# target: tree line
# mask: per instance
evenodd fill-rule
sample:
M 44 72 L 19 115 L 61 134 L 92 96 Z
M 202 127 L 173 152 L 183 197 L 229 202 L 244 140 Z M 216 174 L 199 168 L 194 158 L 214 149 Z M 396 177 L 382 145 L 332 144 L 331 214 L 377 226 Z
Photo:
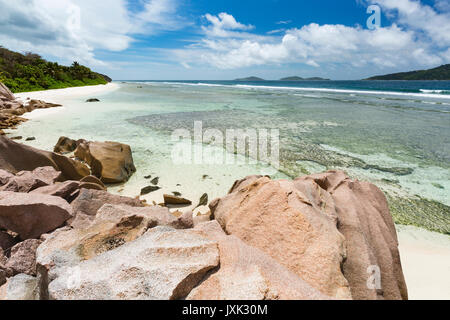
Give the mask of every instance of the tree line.
M 75 62 L 70 66 L 64 66 L 57 63 L 47 61 L 40 56 L 36 54 L 29 52 L 23 54 L 9 50 L 0 46 L 0 82 L 3 82 L 13 92 L 39 91 L 40 90 L 55 89 L 79 86 L 105 84 L 112 80 L 108 77 L 92 71 L 87 67 Z

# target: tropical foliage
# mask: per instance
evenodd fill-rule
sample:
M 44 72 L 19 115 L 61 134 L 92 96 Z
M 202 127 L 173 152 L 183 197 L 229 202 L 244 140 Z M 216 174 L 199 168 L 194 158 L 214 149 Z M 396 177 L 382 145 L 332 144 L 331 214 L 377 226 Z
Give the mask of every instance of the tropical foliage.
M 2 82 L 14 92 L 33 91 L 91 85 L 105 84 L 111 80 L 107 77 L 92 71 L 90 69 L 75 62 L 70 67 L 60 65 L 57 63 L 47 61 L 37 54 L 29 53 L 23 54 L 11 51 L 0 46 L 0 82 Z
M 422 70 L 407 72 L 386 75 L 382 76 L 378 76 L 367 79 L 368 80 L 450 80 L 450 63 L 433 69 L 426 70 Z

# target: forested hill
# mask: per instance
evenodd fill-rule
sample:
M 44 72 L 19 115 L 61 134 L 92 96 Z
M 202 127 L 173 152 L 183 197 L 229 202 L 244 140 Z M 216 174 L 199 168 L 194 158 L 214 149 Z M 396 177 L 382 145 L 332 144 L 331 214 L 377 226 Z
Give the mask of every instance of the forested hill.
M 372 77 L 365 80 L 450 80 L 450 64 L 446 64 L 436 68 L 427 70 L 422 70 L 392 74 Z
M 45 60 L 37 54 L 29 53 L 22 54 L 17 52 L 14 52 L 0 46 L 0 82 L 2 82 L 14 92 L 36 91 L 40 90 L 55 89 L 79 86 L 105 84 L 111 81 L 109 77 L 93 72 L 90 69 L 75 62 L 69 67 L 57 64 L 59 63 L 49 62 Z

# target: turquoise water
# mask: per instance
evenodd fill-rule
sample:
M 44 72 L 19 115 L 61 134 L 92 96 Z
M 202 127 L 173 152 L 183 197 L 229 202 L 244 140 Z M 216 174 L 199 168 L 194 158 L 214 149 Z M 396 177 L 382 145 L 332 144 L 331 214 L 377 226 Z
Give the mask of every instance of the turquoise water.
M 229 129 L 278 129 L 280 136 L 280 161 L 278 171 L 272 175 L 276 178 L 294 178 L 300 175 L 332 169 L 343 169 L 352 177 L 372 181 L 387 194 L 396 223 L 411 224 L 450 234 L 450 82 L 361 81 L 267 82 L 250 83 L 219 81 L 159 82 L 140 82 L 119 83 L 120 89 L 102 96 L 99 104 L 86 104 L 82 98 L 67 102 L 65 111 L 25 123 L 19 130 L 23 136 L 34 136 L 38 139 L 30 144 L 51 149 L 60 135 L 76 138 L 120 141 L 131 145 L 138 172 L 127 185 L 113 188 L 117 192 L 137 195 L 139 190 L 146 185 L 145 175 L 159 176 L 161 185 L 165 191 L 178 191 L 194 199 L 206 191 L 211 198 L 225 194 L 235 179 L 251 174 L 259 174 L 266 164 L 243 163 L 228 165 L 191 164 L 177 165 L 173 163 L 171 153 L 175 145 L 171 138 L 173 130 L 183 128 L 193 131 L 194 121 L 202 121 L 203 129 L 215 129 L 224 133 Z M 216 152 L 223 150 L 215 143 L 206 146 Z

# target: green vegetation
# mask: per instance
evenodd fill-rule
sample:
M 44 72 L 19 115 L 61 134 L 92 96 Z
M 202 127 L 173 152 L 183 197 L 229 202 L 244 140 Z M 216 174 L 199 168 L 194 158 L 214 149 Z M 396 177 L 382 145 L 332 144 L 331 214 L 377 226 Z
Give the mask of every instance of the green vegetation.
M 60 65 L 57 63 L 49 62 L 45 60 L 37 54 L 29 53 L 23 54 L 11 51 L 0 46 L 0 82 L 3 82 L 14 93 L 21 92 L 63 88 L 80 86 L 104 84 L 112 80 L 108 77 L 91 71 L 90 69 L 75 62 L 69 67 Z
M 446 64 L 436 68 L 427 70 L 423 70 L 407 72 L 372 77 L 365 80 L 450 80 L 450 64 Z

